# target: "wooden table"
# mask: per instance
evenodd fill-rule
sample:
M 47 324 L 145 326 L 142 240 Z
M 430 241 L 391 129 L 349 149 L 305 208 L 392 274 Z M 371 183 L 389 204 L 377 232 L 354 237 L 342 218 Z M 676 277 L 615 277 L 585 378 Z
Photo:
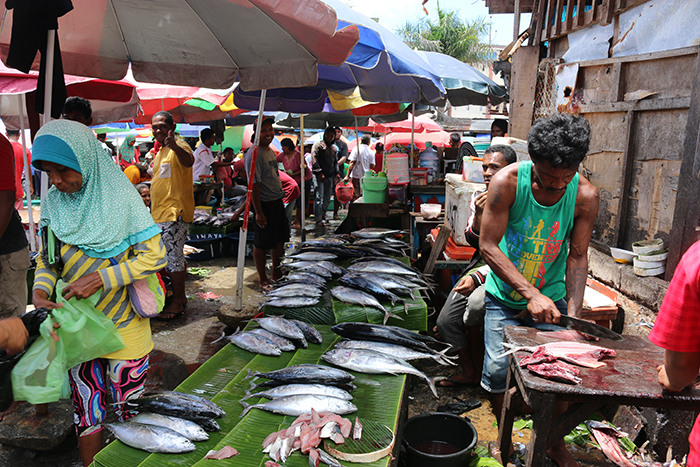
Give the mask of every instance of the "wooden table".
M 645 336 L 624 336 L 622 340 L 614 341 L 603 339 L 591 344 L 612 349 L 618 354 L 615 358 L 603 360 L 607 366 L 596 369 L 580 368 L 582 382 L 579 386 L 555 382 L 537 376 L 517 364 L 518 357 L 531 354 L 527 352 L 518 352 L 509 356 L 509 369 L 503 410 L 499 422 L 499 434 L 498 441 L 502 452 L 509 452 L 514 416 L 515 399 L 519 396 L 533 409 L 533 425 L 531 442 L 526 457 L 526 466 L 542 466 L 546 450 L 605 405 L 628 405 L 683 410 L 700 411 L 700 389 L 688 388 L 679 393 L 664 392 L 658 382 L 656 367 L 663 362 L 664 351 L 650 342 Z M 538 330 L 530 327 L 505 326 L 504 341 L 518 345 L 531 346 L 540 345 L 553 340 L 537 335 Z M 555 420 L 553 416 L 554 403 L 560 401 L 570 402 L 568 410 Z
M 222 200 L 219 196 L 223 196 L 222 192 L 223 188 L 223 184 L 220 182 L 213 183 L 194 183 L 194 188 L 195 206 L 208 206 L 209 200 L 216 190 L 220 190 L 216 193 L 220 193 L 220 195 L 216 197 L 220 205 Z
M 365 203 L 353 202 L 349 204 L 348 216 L 355 219 L 359 219 L 362 223 L 362 227 L 368 227 L 369 220 L 373 218 L 378 219 L 397 219 L 400 223 L 400 229 L 405 230 L 409 229 L 409 223 L 408 208 L 406 205 L 399 207 L 393 207 L 387 203 Z

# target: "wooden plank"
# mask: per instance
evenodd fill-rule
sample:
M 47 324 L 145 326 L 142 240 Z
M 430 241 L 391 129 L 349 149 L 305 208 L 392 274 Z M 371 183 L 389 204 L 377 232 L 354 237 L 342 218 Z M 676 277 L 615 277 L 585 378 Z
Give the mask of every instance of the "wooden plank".
M 612 244 L 621 247 L 624 239 L 621 230 L 624 222 L 626 218 L 629 207 L 629 193 L 632 179 L 632 175 L 634 164 L 633 138 L 635 115 L 634 111 L 630 110 L 627 114 L 626 142 L 622 164 L 623 170 L 621 182 L 619 209 L 618 214 L 614 221 L 614 235 Z
M 437 239 L 433 245 L 428 259 L 424 269 L 424 274 L 431 275 L 435 268 L 435 264 L 439 257 L 444 251 L 448 239 L 452 233 L 452 229 L 444 223 L 440 228 Z
M 536 16 L 535 31 L 535 35 L 534 39 L 528 43 L 531 46 L 539 47 L 541 40 L 543 28 L 546 27 L 544 15 L 545 9 L 545 0 L 538 0 Z
M 568 0 L 567 3 L 566 15 L 564 32 L 567 33 L 572 31 L 573 18 L 573 13 L 575 0 Z
M 637 101 L 628 101 L 614 102 L 595 104 L 586 104 L 581 106 L 581 113 L 585 114 L 594 113 L 623 112 L 627 112 L 631 110 L 638 111 L 651 111 L 679 109 L 689 108 L 691 104 L 691 96 L 685 97 L 653 99 L 653 98 Z
M 554 32 L 553 36 L 558 36 L 562 34 L 562 22 L 563 8 L 563 4 L 565 0 L 556 0 L 556 11 L 554 19 Z
M 692 89 L 692 96 L 688 114 L 683 152 L 674 212 L 674 225 L 670 235 L 668 256 L 665 279 L 670 280 L 682 255 L 698 238 L 700 211 L 700 182 L 698 172 L 700 165 L 700 144 L 698 140 L 700 132 L 700 55 L 697 57 Z
M 601 20 L 600 18 L 600 24 L 604 26 L 611 24 L 614 14 L 614 0 L 603 0 Z
M 520 47 L 513 57 L 511 96 L 509 131 L 509 136 L 517 138 L 526 139 L 532 123 L 533 109 L 533 103 L 535 99 L 535 89 L 537 81 L 537 73 L 539 58 L 540 46 L 534 46 L 532 47 Z
M 541 41 L 549 40 L 552 36 L 552 26 L 553 28 L 552 19 L 555 13 L 556 0 L 548 0 L 547 11 L 545 22 L 545 29 L 544 36 Z
M 584 23 L 585 11 L 584 13 L 585 5 L 585 0 L 578 0 L 577 3 L 577 10 L 575 24 L 576 28 L 583 27 Z
M 628 56 L 599 59 L 578 62 L 580 68 L 585 67 L 607 65 L 617 62 L 636 62 L 656 60 L 664 58 L 668 58 L 686 55 L 696 55 L 700 49 L 698 46 L 691 46 L 682 48 L 658 52 L 654 52 Z
M 623 100 L 624 96 L 624 90 L 622 84 L 622 78 L 623 64 L 619 62 L 613 64 L 612 74 L 612 83 L 611 102 L 617 102 Z

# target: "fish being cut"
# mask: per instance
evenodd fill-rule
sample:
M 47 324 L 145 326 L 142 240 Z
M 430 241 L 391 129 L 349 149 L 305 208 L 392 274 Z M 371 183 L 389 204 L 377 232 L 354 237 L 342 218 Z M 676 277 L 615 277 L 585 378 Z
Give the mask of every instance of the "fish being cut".
M 530 355 L 522 357 L 519 361 L 519 367 L 525 367 L 529 365 L 536 365 L 542 363 L 550 363 L 556 361 L 557 357 L 547 353 L 546 349 L 543 347 L 541 347 L 536 350 Z
M 585 422 L 587 426 L 595 438 L 604 454 L 617 465 L 621 467 L 637 467 L 637 464 L 632 463 L 623 453 L 616 438 L 622 437 L 627 435 L 612 427 L 604 423 L 590 420 Z
M 539 336 L 547 337 L 567 341 L 598 341 L 599 337 L 595 337 L 576 330 L 563 330 L 561 331 L 541 331 L 536 334 Z
M 553 363 L 546 363 L 532 364 L 527 366 L 528 370 L 540 376 L 554 381 L 572 384 L 580 384 L 583 380 L 577 376 L 579 372 L 575 368 L 565 364 L 564 362 L 555 362 Z M 576 372 L 570 370 L 572 369 Z
M 288 396 L 267 401 L 259 404 L 251 405 L 241 401 L 244 408 L 241 417 L 245 416 L 251 409 L 255 408 L 278 414 L 297 416 L 307 413 L 314 409 L 325 412 L 331 412 L 337 414 L 347 414 L 357 411 L 357 407 L 349 401 L 342 399 L 322 395 L 310 394 Z
M 600 359 L 607 357 L 614 357 L 616 354 L 614 350 L 575 341 L 573 342 L 554 342 L 545 344 L 541 346 L 534 346 L 530 347 L 522 346 L 518 346 L 504 342 L 503 346 L 509 349 L 508 351 L 496 358 L 500 358 L 518 351 L 523 351 L 534 352 L 541 347 L 545 348 L 547 353 L 556 357 L 561 360 L 581 366 L 591 368 L 598 368 L 605 365 Z

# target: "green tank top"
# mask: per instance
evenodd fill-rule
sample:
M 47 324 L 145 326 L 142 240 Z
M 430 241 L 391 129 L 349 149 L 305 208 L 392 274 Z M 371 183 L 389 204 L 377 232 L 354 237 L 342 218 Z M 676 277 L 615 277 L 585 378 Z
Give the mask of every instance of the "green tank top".
M 579 177 L 577 172 L 567 187 L 564 195 L 554 206 L 542 206 L 534 198 L 531 187 L 532 161 L 519 162 L 516 198 L 510 210 L 508 223 L 505 234 L 499 244 L 501 250 L 524 277 L 544 295 L 556 302 L 566 296 L 565 276 L 568 253 L 568 239 L 572 231 Z M 486 291 L 495 297 L 505 305 L 514 309 L 525 309 L 528 303 L 522 296 L 494 274 L 490 272 L 485 283 Z

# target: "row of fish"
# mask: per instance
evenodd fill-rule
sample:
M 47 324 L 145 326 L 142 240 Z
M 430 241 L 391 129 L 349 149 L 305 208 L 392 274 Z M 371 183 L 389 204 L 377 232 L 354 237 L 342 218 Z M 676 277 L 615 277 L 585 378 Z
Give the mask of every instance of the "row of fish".
M 266 437 L 262 444 L 263 452 L 268 454 L 275 462 L 285 462 L 291 453 L 297 450 L 309 456 L 309 464 L 313 467 L 318 467 L 320 462 L 333 466 L 342 466 L 339 462 L 322 449 L 319 446 L 323 439 L 329 439 L 338 444 L 343 444 L 346 438 L 351 437 L 356 440 L 361 439 L 362 431 L 362 425 L 357 417 L 354 423 L 333 413 L 317 412 L 313 409 L 308 413 L 302 414 L 287 428 L 272 433 Z
M 262 317 L 254 319 L 260 327 L 249 331 L 238 331 L 228 336 L 222 336 L 221 339 L 225 339 L 232 344 L 250 352 L 270 356 L 278 356 L 287 351 L 294 351 L 298 348 L 308 348 L 308 342 L 315 344 L 322 344 L 322 336 L 314 327 L 301 321 L 275 317 Z
M 195 449 L 194 441 L 205 441 L 209 439 L 208 431 L 219 431 L 220 427 L 215 419 L 225 416 L 223 409 L 214 403 L 202 397 L 174 391 L 168 391 L 126 400 L 124 404 L 126 408 L 139 411 L 137 415 L 125 422 L 102 424 L 113 433 L 115 437 L 127 445 L 144 451 L 162 453 L 179 453 L 190 452 Z

